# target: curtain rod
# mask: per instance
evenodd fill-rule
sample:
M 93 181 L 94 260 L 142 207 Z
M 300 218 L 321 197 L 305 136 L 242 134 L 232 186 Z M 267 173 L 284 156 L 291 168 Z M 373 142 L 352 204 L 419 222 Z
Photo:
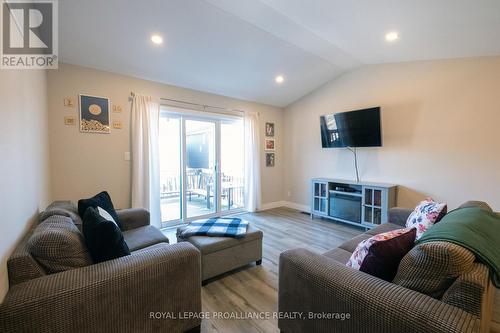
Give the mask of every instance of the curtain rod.
M 207 108 L 217 109 L 229 112 L 235 112 L 244 113 L 244 111 L 243 110 L 233 109 L 228 109 L 223 107 L 217 106 L 213 106 L 205 104 L 201 104 L 190 102 L 175 99 L 167 98 L 160 98 L 160 100 L 178 103 L 194 106 L 202 107 L 205 110 Z M 131 98 L 135 97 L 135 93 L 131 92 Z

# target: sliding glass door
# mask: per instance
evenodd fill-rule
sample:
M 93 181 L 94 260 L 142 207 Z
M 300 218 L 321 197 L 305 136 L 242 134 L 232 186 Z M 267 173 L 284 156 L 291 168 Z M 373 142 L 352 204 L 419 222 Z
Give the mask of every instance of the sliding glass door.
M 185 157 L 184 170 L 186 186 L 186 217 L 191 218 L 206 215 L 217 211 L 216 191 L 217 187 L 216 162 L 216 138 L 215 133 L 217 124 L 213 121 L 201 120 L 196 120 L 185 118 Z
M 186 112 L 172 111 L 165 109 L 161 113 L 160 130 L 161 208 L 163 225 L 168 226 L 190 221 L 195 219 L 221 215 L 234 212 L 244 207 L 244 156 L 243 123 L 241 117 L 230 117 L 207 113 L 199 114 Z

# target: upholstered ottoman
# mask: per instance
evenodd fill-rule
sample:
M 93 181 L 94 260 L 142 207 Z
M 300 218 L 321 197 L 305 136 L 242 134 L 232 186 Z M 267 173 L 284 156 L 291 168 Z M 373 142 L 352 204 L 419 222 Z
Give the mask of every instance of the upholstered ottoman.
M 220 237 L 194 236 L 187 238 L 182 238 L 180 235 L 184 227 L 177 228 L 177 242 L 187 241 L 196 247 L 201 253 L 201 262 L 202 280 L 205 284 L 206 280 L 216 276 L 248 264 L 255 261 L 258 266 L 262 261 L 262 244 L 263 232 L 249 225 L 247 229 L 247 233 L 245 237 L 238 239 L 230 237 Z

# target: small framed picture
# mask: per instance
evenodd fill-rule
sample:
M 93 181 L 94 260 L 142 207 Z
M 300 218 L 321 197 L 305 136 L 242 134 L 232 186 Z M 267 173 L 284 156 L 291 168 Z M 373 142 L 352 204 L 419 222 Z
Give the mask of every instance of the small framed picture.
M 116 129 L 122 129 L 123 127 L 122 121 L 116 120 L 118 121 L 113 121 L 113 128 Z
M 64 119 L 64 124 L 70 126 L 72 126 L 76 124 L 76 120 L 75 117 L 71 116 L 65 116 Z
M 265 128 L 265 132 L 267 137 L 274 137 L 275 133 L 275 124 L 273 123 L 268 123 L 266 122 Z
M 265 150 L 268 151 L 274 151 L 275 149 L 275 139 L 270 139 L 266 138 L 265 141 Z
M 274 167 L 275 165 L 275 153 L 266 153 L 266 167 Z
M 86 133 L 97 133 L 110 134 L 110 107 L 109 98 L 79 94 L 80 120 L 80 131 Z

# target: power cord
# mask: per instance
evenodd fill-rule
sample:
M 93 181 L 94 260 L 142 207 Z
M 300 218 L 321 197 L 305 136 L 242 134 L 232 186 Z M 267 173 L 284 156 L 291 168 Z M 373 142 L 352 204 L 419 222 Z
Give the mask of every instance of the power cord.
M 357 149 L 356 147 L 352 148 L 351 147 L 347 147 L 347 149 L 348 149 L 352 152 L 354 156 L 354 160 L 356 173 L 356 179 L 359 184 L 360 179 L 359 178 L 358 166 L 357 159 Z

